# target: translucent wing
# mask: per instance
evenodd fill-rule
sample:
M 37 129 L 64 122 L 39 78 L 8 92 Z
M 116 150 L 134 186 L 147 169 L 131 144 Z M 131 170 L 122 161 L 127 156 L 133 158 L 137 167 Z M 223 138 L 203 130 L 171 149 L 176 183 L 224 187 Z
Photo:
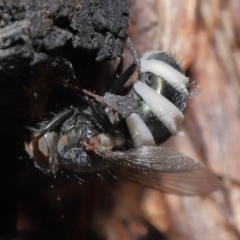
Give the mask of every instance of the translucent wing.
M 181 195 L 189 195 L 187 196 L 196 195 L 204 195 L 208 194 L 217 189 L 221 186 L 219 179 L 211 172 L 204 168 L 196 170 L 190 172 L 170 173 L 158 173 L 154 172 L 142 171 L 142 172 L 137 169 L 131 170 L 117 167 L 113 173 L 114 174 L 122 176 L 134 182 L 140 183 L 141 185 L 159 190 L 163 192 Z
M 211 172 L 205 168 L 198 162 L 182 154 L 173 151 L 164 147 L 144 146 L 123 152 L 113 151 L 95 152 L 106 160 L 114 164 L 114 172 L 130 180 L 141 184 L 147 187 L 154 188 L 165 192 L 183 195 L 202 195 L 207 194 L 217 189 L 221 186 L 220 180 Z

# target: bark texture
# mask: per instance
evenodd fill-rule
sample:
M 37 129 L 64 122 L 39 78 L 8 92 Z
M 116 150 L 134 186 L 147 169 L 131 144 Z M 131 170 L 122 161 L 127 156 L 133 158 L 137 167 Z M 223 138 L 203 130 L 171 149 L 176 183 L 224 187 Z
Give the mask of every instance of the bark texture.
M 122 41 L 125 36 L 128 23 L 128 9 L 125 1 L 86 1 L 82 0 L 76 1 L 61 1 L 57 0 L 51 1 L 33 1 L 29 0 L 21 1 L 22 0 L 6 1 L 2 0 L 0 3 L 0 40 L 0 57 L 1 69 L 7 70 L 15 68 L 19 65 L 22 66 L 28 61 L 32 66 L 52 55 L 63 55 L 72 50 L 82 53 L 86 52 L 90 53 L 96 60 L 113 59 L 119 56 L 121 52 Z
M 64 171 L 63 183 L 58 176 L 55 185 L 53 176 L 47 176 L 35 169 L 31 161 L 24 151 L 24 142 L 29 136 L 25 127 L 47 120 L 60 111 L 71 106 L 81 107 L 81 102 L 78 94 L 64 84 L 77 82 L 83 87 L 103 94 L 115 68 L 109 59 L 115 59 L 121 55 L 122 47 L 122 42 L 125 38 L 127 28 L 129 24 L 129 11 L 126 0 L 91 0 L 74 0 L 64 1 L 60 0 L 48 1 L 15 0 L 11 1 L 0 0 L 0 127 L 1 139 L 0 160 L 0 184 L 3 195 L 0 200 L 0 238 L 37 239 L 88 239 L 96 235 L 92 224 L 95 196 L 102 189 L 100 185 L 95 191 L 96 179 L 90 176 L 89 185 L 85 184 L 82 190 L 76 177 L 70 172 L 70 182 L 65 182 L 67 175 Z M 59 193 L 56 196 L 55 189 Z M 97 230 L 96 239 L 99 234 Z

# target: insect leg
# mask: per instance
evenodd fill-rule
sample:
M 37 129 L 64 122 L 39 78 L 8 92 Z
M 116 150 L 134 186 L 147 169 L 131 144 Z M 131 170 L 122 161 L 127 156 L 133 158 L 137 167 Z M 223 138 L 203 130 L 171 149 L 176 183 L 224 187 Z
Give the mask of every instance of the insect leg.
M 97 120 L 94 122 L 93 122 L 96 127 L 101 131 L 104 129 L 106 131 L 112 134 L 112 135 L 116 135 L 116 132 L 114 127 L 110 120 L 105 116 L 104 118 L 102 111 L 95 105 L 92 102 L 89 98 L 88 95 L 85 94 L 79 82 L 77 81 L 75 82 L 77 89 L 78 93 L 79 91 L 78 95 L 84 104 L 90 108 L 95 116 Z M 32 128 L 31 130 L 33 130 Z
M 100 128 L 98 123 L 100 122 L 102 126 L 102 128 L 106 131 L 112 134 L 112 135 L 116 135 L 116 131 L 112 123 L 104 118 L 104 116 L 97 106 L 94 105 L 88 97 L 87 95 L 81 95 L 79 94 L 80 97 L 87 106 L 89 106 L 95 116 L 98 121 L 95 124 L 96 127 L 99 128 Z M 103 130 L 102 129 L 98 129 L 101 130 Z
M 135 71 L 137 67 L 139 64 L 139 60 L 138 60 L 136 52 L 129 37 L 127 35 L 126 39 L 126 43 L 130 52 L 131 52 L 133 58 L 133 62 L 114 84 L 111 87 L 108 92 L 114 94 L 115 94 L 120 90 L 129 79 Z
M 76 109 L 68 109 L 61 112 L 56 115 L 45 125 L 39 129 L 37 129 L 30 127 L 25 127 L 28 129 L 32 131 L 37 133 L 44 134 L 50 131 L 59 126 L 63 123 L 70 118 L 74 117 L 76 115 L 77 111 Z

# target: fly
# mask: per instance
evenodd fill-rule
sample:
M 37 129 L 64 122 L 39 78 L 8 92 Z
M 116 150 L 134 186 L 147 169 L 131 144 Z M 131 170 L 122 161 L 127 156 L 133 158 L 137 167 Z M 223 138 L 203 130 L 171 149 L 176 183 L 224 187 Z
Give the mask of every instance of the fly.
M 168 148 L 159 145 L 173 135 L 181 135 L 178 129 L 184 118 L 184 113 L 189 95 L 187 87 L 188 79 L 175 59 L 171 56 L 161 51 L 147 52 L 139 61 L 129 38 L 126 38 L 127 45 L 132 54 L 134 61 L 115 84 L 111 86 L 104 96 L 99 96 L 80 89 L 82 99 L 86 106 L 77 110 L 69 109 L 62 111 L 39 129 L 29 128 L 35 135 L 30 143 L 26 143 L 26 149 L 35 162 L 36 166 L 48 173 L 56 173 L 61 166 L 76 172 L 100 172 L 105 169 L 110 169 L 114 176 L 122 176 L 130 180 L 160 191 L 182 195 L 196 195 L 207 194 L 219 188 L 221 184 L 220 180 L 210 171 L 196 161 L 182 154 L 175 152 Z M 139 80 L 134 85 L 130 93 L 124 97 L 117 94 L 138 66 L 140 70 Z

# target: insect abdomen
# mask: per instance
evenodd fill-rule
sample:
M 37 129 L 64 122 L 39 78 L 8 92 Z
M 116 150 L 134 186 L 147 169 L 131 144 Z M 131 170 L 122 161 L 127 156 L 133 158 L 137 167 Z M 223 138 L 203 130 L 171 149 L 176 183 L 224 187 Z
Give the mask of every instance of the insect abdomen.
M 186 104 L 188 93 L 186 86 L 188 79 L 183 75 L 181 67 L 177 64 L 176 60 L 172 57 L 163 52 L 158 51 L 145 54 L 141 60 L 141 68 L 142 74 L 139 81 L 134 84 L 134 90 L 131 97 L 138 103 L 138 110 L 137 114 L 139 115 L 149 131 L 139 132 L 137 121 L 134 125 L 133 121 L 137 120 L 136 116 L 130 116 L 126 118 L 129 129 L 135 145 L 140 146 L 138 138 L 146 138 L 141 145 L 149 145 L 149 132 L 151 133 L 152 138 L 157 145 L 167 140 L 170 136 L 178 134 L 178 127 L 182 122 L 184 118 L 183 114 L 186 107 Z

